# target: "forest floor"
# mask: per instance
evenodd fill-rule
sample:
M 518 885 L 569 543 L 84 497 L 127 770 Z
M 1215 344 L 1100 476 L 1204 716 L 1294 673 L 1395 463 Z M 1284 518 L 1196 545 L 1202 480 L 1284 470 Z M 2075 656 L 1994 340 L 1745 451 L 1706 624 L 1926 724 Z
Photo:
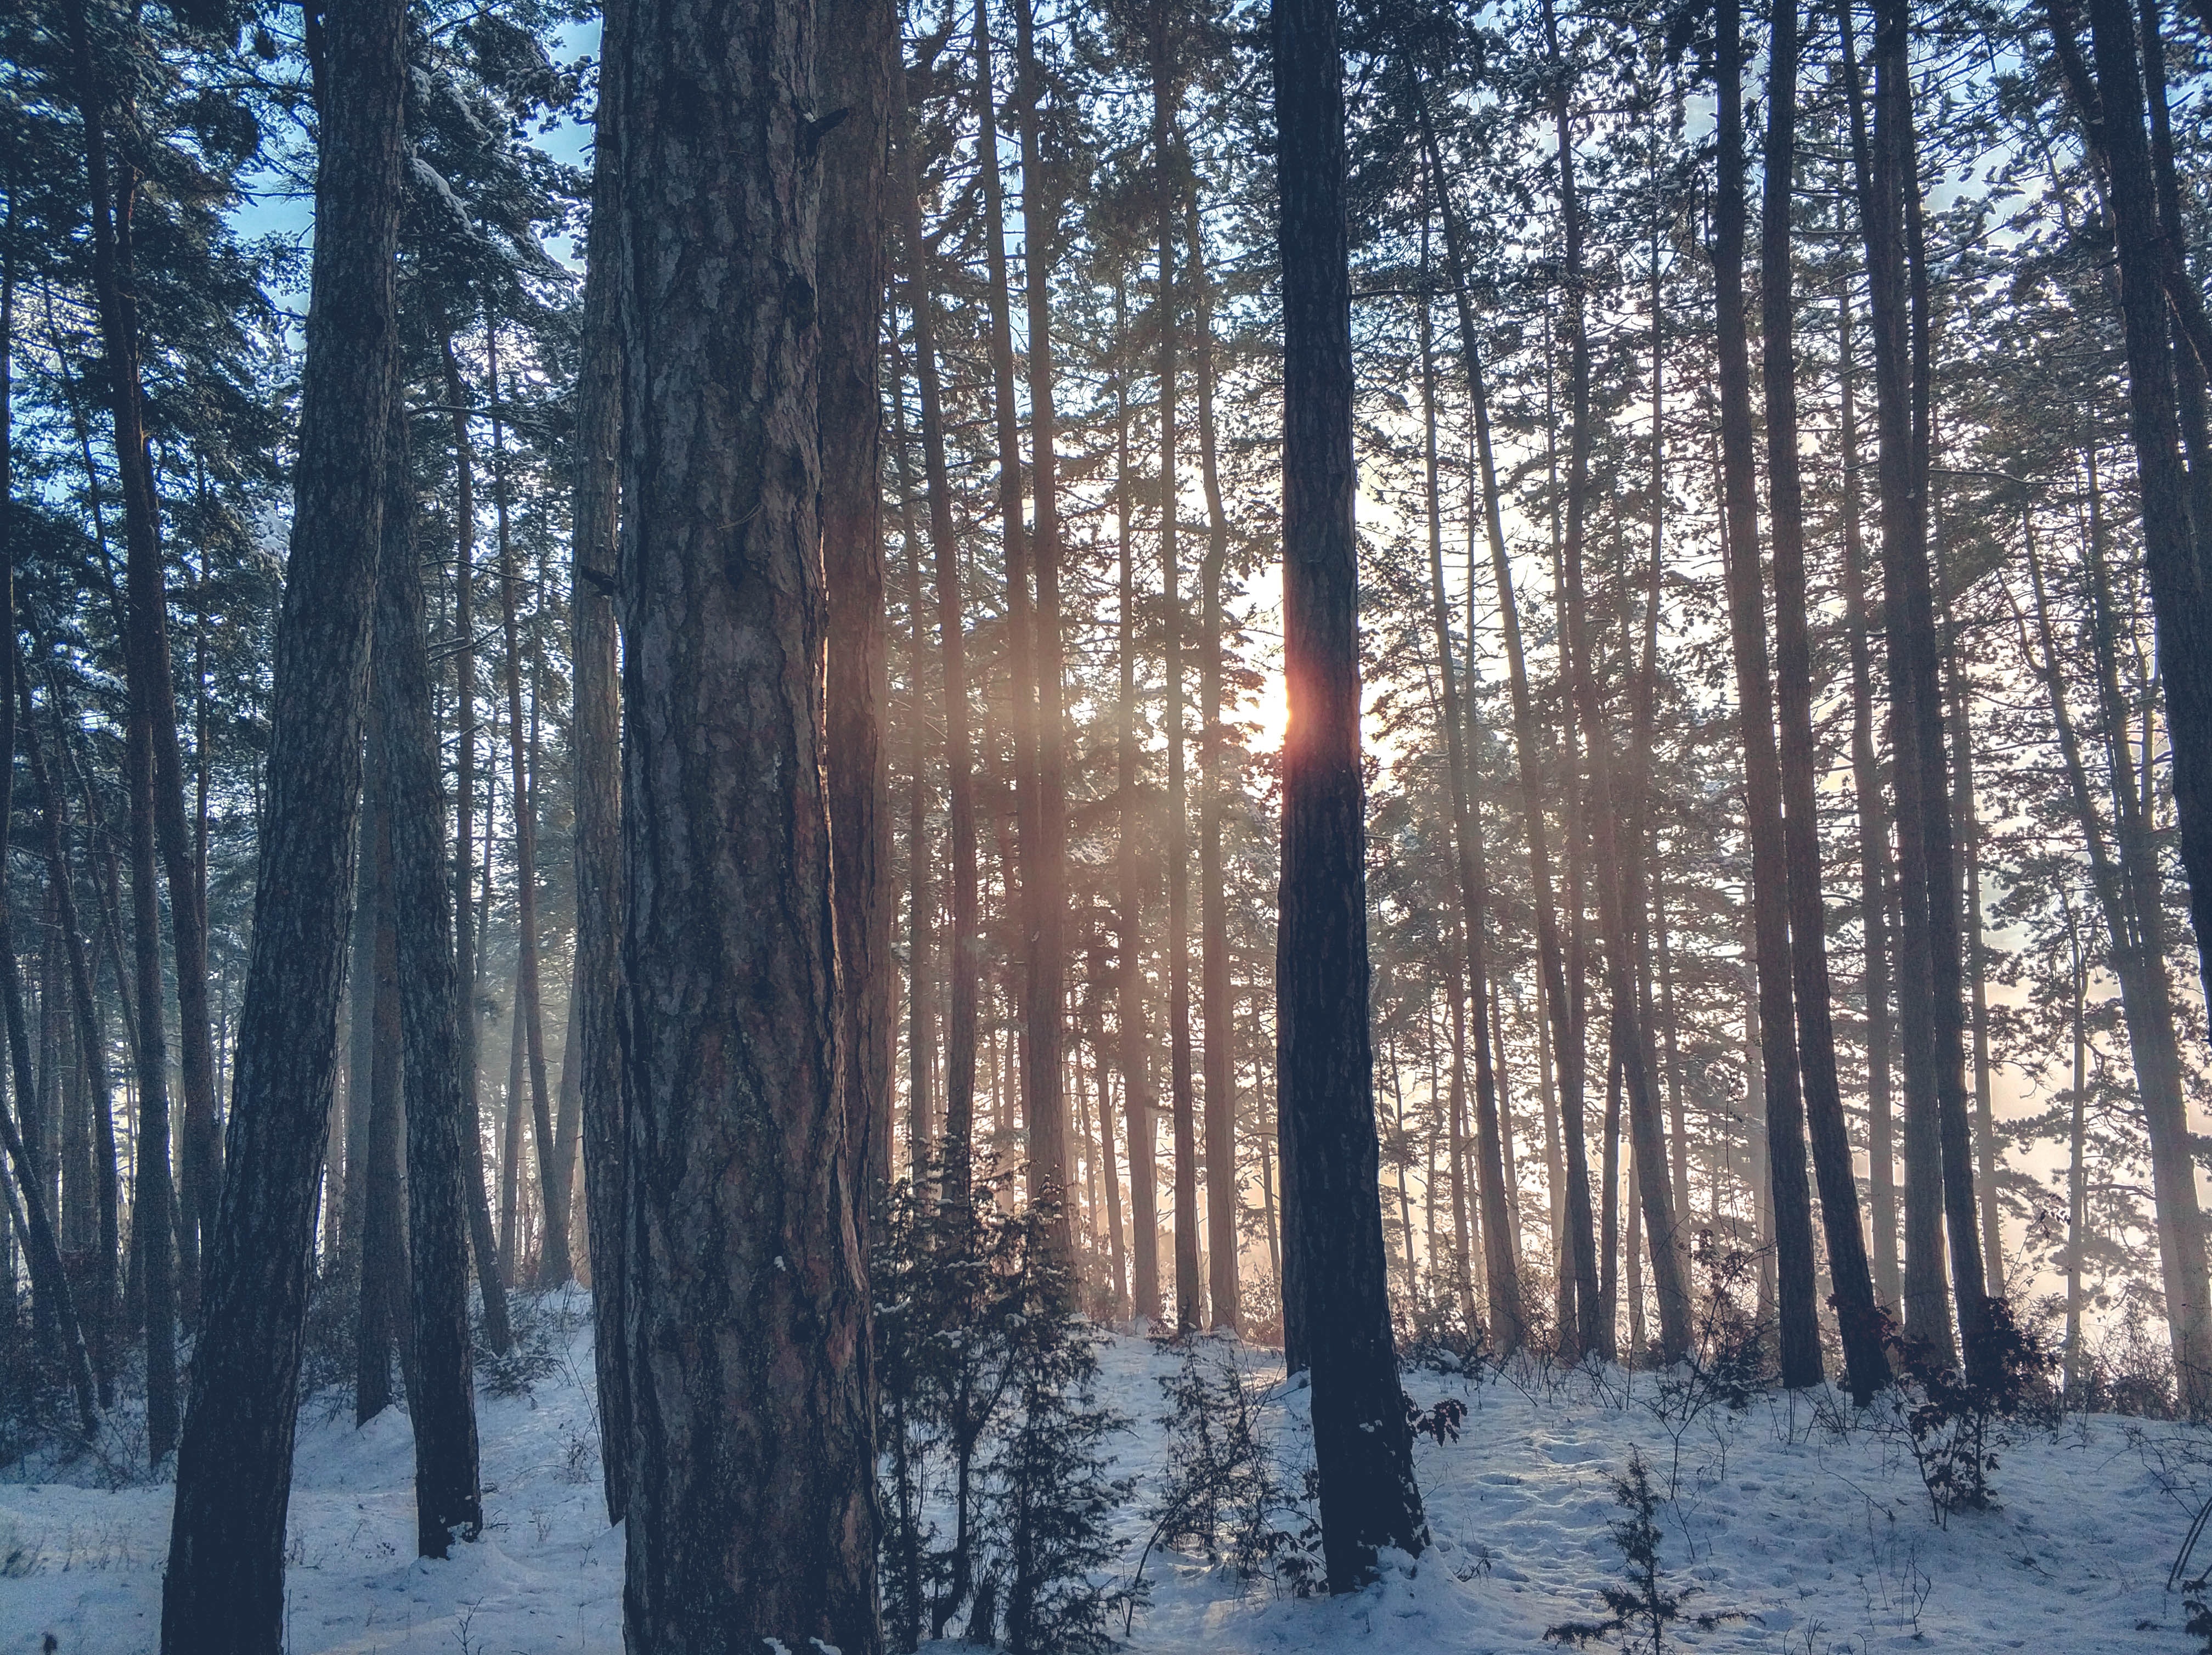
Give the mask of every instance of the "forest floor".
M 1134 1651 L 1436 1655 L 1544 1649 L 1547 1628 L 1604 1617 L 1600 1588 L 1623 1583 L 1613 1479 L 1640 1449 L 1656 1492 L 1662 1591 L 1689 1591 L 1668 1648 L 1863 1655 L 1887 1649 L 2182 1652 L 2200 1647 L 2167 1574 L 2212 1487 L 2212 1433 L 2099 1416 L 2014 1430 L 1996 1451 L 1993 1508 L 1936 1520 L 1903 1428 L 1878 1409 L 1857 1418 L 1830 1391 L 1693 1409 L 1647 1373 L 1556 1373 L 1526 1366 L 1477 1381 L 1414 1371 L 1407 1388 L 1424 1407 L 1453 1395 L 1469 1409 L 1457 1441 L 1418 1441 L 1415 1461 L 1435 1543 L 1420 1560 L 1389 1559 L 1378 1585 L 1345 1599 L 1302 1599 L 1180 1557 L 1152 1556 L 1128 1646 Z M 537 1360 L 479 1399 L 489 1532 L 445 1564 L 414 1559 L 410 1427 L 396 1409 L 356 1430 L 349 1407 L 316 1399 L 303 1414 L 292 1504 L 287 1616 L 292 1655 L 550 1655 L 619 1650 L 623 1544 L 602 1515 L 586 1303 L 579 1297 L 543 1307 Z M 167 1483 L 120 1482 L 85 1455 L 71 1465 L 18 1466 L 0 1479 L 0 1655 L 38 1651 L 50 1633 L 63 1653 L 153 1652 L 172 1493 Z M 1136 1478 L 1121 1575 L 1134 1569 L 1168 1449 L 1159 1383 L 1177 1360 L 1139 1337 L 1114 1336 L 1101 1349 L 1103 1401 L 1137 1423 L 1120 1438 L 1116 1475 Z M 1273 1386 L 1264 1416 L 1293 1486 L 1306 1443 L 1303 1391 Z M 1278 1377 L 1268 1352 L 1243 1358 L 1258 1382 Z

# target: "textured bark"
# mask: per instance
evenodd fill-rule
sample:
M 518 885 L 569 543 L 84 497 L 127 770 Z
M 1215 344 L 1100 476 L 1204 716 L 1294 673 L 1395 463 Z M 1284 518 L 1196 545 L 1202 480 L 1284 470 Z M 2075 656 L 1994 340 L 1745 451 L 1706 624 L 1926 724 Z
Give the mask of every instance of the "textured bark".
M 941 1165 L 945 1201 L 955 1208 L 966 1203 L 971 1186 L 978 1001 L 981 963 L 979 922 L 976 812 L 959 545 L 947 461 L 942 391 L 935 338 L 935 301 L 921 222 L 919 169 L 908 103 L 903 96 L 899 102 L 902 175 L 898 200 L 903 215 L 907 301 L 914 328 L 943 684 L 949 824 L 948 901 L 951 926 L 946 966 L 948 997 L 945 1037 L 945 1112 Z
M 891 338 L 894 447 L 904 556 L 904 599 L 909 619 L 906 757 L 908 764 L 908 1174 L 917 1192 L 927 1191 L 933 1181 L 931 1161 L 939 1129 L 936 1099 L 939 998 L 935 911 L 929 826 L 928 722 L 926 709 L 928 651 L 921 571 L 922 540 L 914 508 L 916 495 L 904 398 L 905 372 L 896 328 Z M 902 172 L 896 187 L 904 190 Z
M 1207 1194 L 1208 1281 L 1212 1327 L 1237 1331 L 1242 1318 L 1237 1221 L 1240 1202 L 1235 1153 L 1237 1114 L 1234 1017 L 1227 931 L 1227 891 L 1222 845 L 1227 753 L 1223 718 L 1223 600 L 1229 532 L 1219 472 L 1216 423 L 1211 280 L 1206 262 L 1195 182 L 1186 196 L 1186 234 L 1194 306 L 1198 432 L 1209 538 L 1201 569 L 1200 879 L 1201 940 L 1200 1011 L 1204 1026 L 1204 1137 Z
M 327 15 L 313 256 L 290 557 L 276 639 L 252 938 L 236 1052 L 226 1181 L 205 1269 L 163 1598 L 164 1654 L 274 1655 L 283 1646 L 283 1569 L 301 1344 L 318 1183 L 325 1149 L 350 893 L 388 411 L 395 344 L 393 278 L 399 193 L 405 11 L 397 0 L 349 0 Z
M 489 1349 L 503 1354 L 512 1341 L 505 1286 L 491 1216 L 481 1129 L 477 1000 L 481 966 L 475 897 L 474 830 L 476 771 L 474 606 L 475 545 L 472 457 L 465 390 L 449 337 L 441 342 L 447 401 L 452 409 L 457 483 L 454 603 L 456 703 L 457 802 L 453 893 L 457 977 L 461 999 L 459 1062 L 463 1092 L 463 1145 L 472 1250 Z
M 899 24 L 891 0 L 819 0 L 819 27 L 836 48 L 823 54 L 817 70 L 819 107 L 844 113 L 821 140 L 821 236 L 836 254 L 821 264 L 820 427 L 822 551 L 829 622 L 826 742 L 840 980 L 840 1032 L 849 1138 L 867 1169 L 870 1208 L 880 1202 L 890 1183 L 895 1031 L 890 788 L 883 727 L 889 697 L 878 381 L 886 275 L 884 241 L 888 124 Z
M 387 435 L 387 484 L 379 571 L 373 677 L 386 762 L 391 885 L 404 1051 L 410 1332 L 414 1355 L 408 1401 L 415 1456 L 418 1555 L 445 1558 L 455 1537 L 472 1541 L 483 1527 L 468 1313 L 468 1271 L 458 980 L 441 864 L 446 853 L 444 791 L 427 644 L 426 608 L 413 534 L 416 505 L 404 395 L 395 391 Z
M 1526 1336 L 1517 1261 L 1512 1250 L 1498 1125 L 1498 1099 L 1488 1014 L 1491 998 L 1486 932 L 1489 900 L 1480 827 L 1471 799 L 1465 732 L 1445 585 L 1438 477 L 1436 367 L 1430 306 L 1425 295 L 1419 309 L 1431 619 L 1439 666 L 1453 829 L 1459 928 L 1466 959 L 1465 991 L 1472 997 L 1478 1188 L 1492 1346 L 1502 1357 L 1518 1349 Z M 1468 1232 L 1460 1137 L 1466 1012 L 1457 989 L 1454 993 L 1455 1052 L 1453 1119 L 1455 1234 Z M 1424 222 L 1423 252 L 1428 251 Z
M 623 1328 L 623 1129 L 621 1088 L 621 781 L 617 640 L 611 592 L 617 561 L 621 370 L 615 228 L 618 137 L 611 98 L 601 97 L 595 114 L 594 199 L 587 243 L 583 350 L 577 386 L 570 626 L 576 923 L 573 1010 L 574 1038 L 563 1060 L 564 1090 L 573 1074 L 581 1108 L 586 1244 L 591 1269 L 603 1487 L 610 1524 L 621 1522 L 626 1508 L 629 1414 Z M 610 7 L 605 27 L 618 32 L 623 8 Z
M 1027 376 L 1031 426 L 1030 491 L 1035 503 L 1026 551 L 1036 595 L 1030 639 L 1035 691 L 1035 803 L 1024 831 L 1026 952 L 1023 1090 L 1032 1200 L 1057 1201 L 1048 1220 L 1047 1239 L 1064 1256 L 1073 1258 L 1066 1186 L 1070 1169 L 1066 1083 L 1067 852 L 1066 738 L 1060 576 L 1063 551 L 1060 525 L 1050 277 L 1061 242 L 1059 202 L 1043 150 L 1044 85 L 1035 40 L 1035 0 L 1012 0 L 1016 29 L 1018 126 L 1022 161 Z
M 1746 824 L 1753 857 L 1751 898 L 1770 1184 L 1775 1213 L 1781 1372 L 1785 1385 L 1797 1388 L 1819 1384 L 1822 1372 L 1816 1313 L 1809 1187 L 1806 1173 L 1803 1111 L 1794 1035 L 1788 865 L 1765 615 L 1742 267 L 1747 215 L 1742 139 L 1743 18 L 1738 0 L 1722 0 L 1718 15 L 1719 162 L 1714 227 L 1723 485 L 1729 524 L 1727 576 L 1745 776 Z
M 1290 715 L 1282 757 L 1282 879 L 1277 954 L 1279 1121 L 1286 1190 L 1286 1250 L 1297 1259 L 1296 1287 L 1310 1366 L 1318 1500 L 1328 1581 L 1333 1592 L 1356 1590 L 1371 1578 L 1379 1547 L 1420 1550 L 1425 1527 L 1413 1476 L 1389 1323 L 1369 1028 L 1363 778 L 1360 765 L 1357 543 L 1342 71 L 1334 0 L 1275 0 L 1273 39 L 1284 319 L 1284 658 Z
M 609 85 L 620 128 L 619 244 L 625 422 L 623 438 L 623 812 L 627 1294 L 634 1425 L 624 1616 L 629 1648 L 661 1655 L 824 1643 L 858 1655 L 878 1649 L 867 1287 L 860 1237 L 864 1170 L 846 1126 L 840 1066 L 830 827 L 820 738 L 827 613 L 819 548 L 815 15 L 801 0 L 641 0 L 631 8 Z
M 1849 1131 L 1844 1111 L 1834 1050 L 1817 809 L 1817 755 L 1812 715 L 1812 656 L 1808 609 L 1790 250 L 1799 52 L 1797 0 L 1779 0 L 1771 25 L 1761 250 L 1762 335 L 1775 612 L 1775 660 L 1792 982 L 1802 1100 L 1819 1189 L 1829 1270 L 1850 1390 L 1862 1408 L 1890 1380 L 1864 1242 Z
M 1547 1117 L 1547 1153 L 1555 1130 L 1562 1136 L 1560 1165 L 1553 1165 L 1547 1185 L 1554 1203 L 1554 1228 L 1565 1240 L 1559 1266 L 1562 1341 L 1580 1336 L 1579 1318 L 1594 1335 L 1598 1282 L 1583 1121 L 1585 1059 L 1569 1017 L 1565 964 L 1553 886 L 1546 809 L 1549 794 L 1502 517 L 1486 388 L 1480 361 L 1463 228 L 1444 175 L 1431 121 L 1425 103 L 1419 106 L 1424 153 L 1444 229 L 1447 273 L 1455 296 L 1462 356 L 1474 414 L 1483 518 L 1507 660 L 1518 776 L 1535 915 L 1541 1021 L 1549 1040 L 1539 1062 L 1548 1099 L 1556 1067 L 1556 1107 Z

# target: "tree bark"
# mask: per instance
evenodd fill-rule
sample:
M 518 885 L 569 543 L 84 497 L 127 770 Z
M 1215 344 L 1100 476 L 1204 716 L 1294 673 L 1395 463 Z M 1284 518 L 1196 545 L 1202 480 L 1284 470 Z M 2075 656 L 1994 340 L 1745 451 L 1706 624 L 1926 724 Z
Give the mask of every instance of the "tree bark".
M 1282 757 L 1283 843 L 1277 962 L 1280 1128 L 1287 1201 L 1286 1250 L 1297 1259 L 1296 1288 L 1310 1364 L 1318 1498 L 1327 1577 L 1332 1592 L 1358 1590 L 1371 1578 L 1380 1547 L 1419 1551 L 1426 1530 L 1411 1462 L 1389 1314 L 1368 1013 L 1364 785 L 1360 764 L 1357 538 L 1342 69 L 1334 0 L 1274 0 L 1273 40 L 1284 320 L 1284 656 L 1290 715 Z
M 388 429 L 383 544 L 380 559 L 373 676 L 385 755 L 390 874 L 404 1078 L 411 1366 L 408 1402 L 415 1456 L 418 1555 L 445 1558 L 454 1539 L 476 1539 L 483 1526 L 468 1312 L 468 1269 L 458 978 L 441 862 L 446 854 L 445 801 L 428 650 L 426 608 L 413 534 L 416 502 L 404 390 L 395 390 Z
M 618 223 L 625 419 L 623 440 L 623 789 L 627 1298 L 634 1426 L 624 1604 L 629 1647 L 675 1654 L 824 1643 L 856 1655 L 879 1649 L 867 1269 L 860 1243 L 865 1165 L 848 1129 L 840 1069 L 830 819 L 821 743 L 827 610 L 820 554 L 816 15 L 798 0 L 637 0 L 609 82 L 621 134 Z
M 572 1045 L 563 1057 L 564 1090 L 573 1074 L 581 1108 L 586 1244 L 591 1267 L 603 1490 L 610 1524 L 620 1524 L 626 1511 L 630 1418 L 624 1336 L 623 1142 L 620 952 L 623 927 L 619 667 L 612 591 L 618 565 L 618 463 L 622 392 L 616 223 L 619 139 L 613 99 L 602 94 L 594 114 L 594 197 L 587 242 L 583 348 L 576 392 L 570 631 L 576 912 Z M 610 5 L 604 27 L 619 33 L 624 8 Z M 610 58 L 619 43 L 602 45 Z
M 362 855 L 370 864 L 357 920 L 370 930 L 370 1068 L 362 1166 L 362 1216 L 357 1286 L 356 1425 L 365 1424 L 392 1402 L 392 1362 L 396 1349 L 411 1374 L 408 1253 L 402 1171 L 406 1128 L 402 1094 L 404 1057 L 392 849 L 390 739 L 380 711 L 382 664 L 373 659 L 368 770 L 364 785 Z M 389 533 L 383 556 L 392 555 Z
M 273 1655 L 283 1646 L 283 1568 L 301 1342 L 318 1182 L 325 1148 L 349 901 L 392 363 L 397 343 L 393 285 L 402 151 L 405 9 L 395 0 L 349 0 L 325 23 L 314 246 L 290 558 L 277 630 L 252 947 L 236 1050 L 228 1171 L 206 1267 L 163 1597 L 164 1655 Z
M 822 551 L 829 622 L 825 730 L 840 983 L 840 1031 L 848 1138 L 867 1173 L 866 1207 L 878 1208 L 890 1185 L 895 1026 L 889 782 L 882 728 L 888 697 L 879 373 L 884 300 L 887 131 L 899 26 L 891 0 L 820 0 L 819 27 L 835 46 L 817 64 L 821 108 L 845 112 L 821 139 L 821 238 L 836 254 L 821 264 L 820 427 Z

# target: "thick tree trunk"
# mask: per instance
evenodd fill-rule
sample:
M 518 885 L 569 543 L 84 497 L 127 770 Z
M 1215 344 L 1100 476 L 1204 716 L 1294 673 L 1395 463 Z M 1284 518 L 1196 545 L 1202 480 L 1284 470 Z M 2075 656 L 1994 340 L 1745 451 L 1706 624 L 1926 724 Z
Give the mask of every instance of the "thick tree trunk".
M 594 197 L 587 244 L 583 348 L 576 393 L 570 629 L 576 924 L 572 1015 L 574 1037 L 563 1061 L 564 1092 L 573 1078 L 581 1110 L 586 1244 L 591 1269 L 603 1488 L 610 1524 L 620 1523 L 626 1509 L 630 1422 L 624 1331 L 623 1129 L 620 1017 L 623 913 L 619 672 L 613 591 L 618 563 L 618 458 L 622 393 L 616 228 L 619 139 L 613 99 L 602 95 L 595 113 Z M 623 7 L 610 6 L 605 27 L 619 31 Z M 610 58 L 619 44 L 602 46 Z
M 1764 606 L 1747 326 L 1741 277 L 1747 210 L 1742 146 L 1742 17 L 1738 0 L 1722 0 L 1718 18 L 1720 161 L 1714 225 L 1723 484 L 1729 522 L 1727 575 L 1745 775 L 1746 824 L 1752 859 L 1752 917 L 1755 944 L 1765 1120 L 1775 1217 L 1781 1377 L 1791 1389 L 1817 1384 L 1823 1374 L 1816 1314 L 1809 1189 L 1806 1174 L 1803 1112 L 1794 1034 L 1788 864 Z
M 1284 319 L 1284 657 L 1290 716 L 1282 758 L 1283 824 L 1281 899 L 1277 953 L 1279 1120 L 1288 1203 L 1286 1234 L 1310 1372 L 1318 1503 L 1330 1590 L 1356 1591 L 1370 1579 L 1380 1547 L 1420 1550 L 1426 1531 L 1413 1475 L 1389 1322 L 1370 1042 L 1358 631 L 1358 565 L 1342 71 L 1334 0 L 1275 0 L 1273 35 Z
M 388 411 L 397 337 L 393 286 L 402 141 L 405 9 L 395 0 L 354 0 L 331 11 L 325 27 L 314 246 L 290 559 L 277 631 L 252 938 L 236 1054 L 226 1180 L 205 1272 L 163 1597 L 164 1655 L 273 1655 L 283 1646 L 283 1570 L 301 1343 L 317 1190 L 325 1147 L 352 875 Z
M 882 729 L 888 699 L 888 651 L 884 603 L 879 371 L 884 301 L 887 130 L 899 32 L 892 0 L 819 0 L 819 27 L 836 47 L 820 58 L 818 100 L 823 111 L 845 112 L 821 139 L 821 238 L 836 254 L 821 264 L 820 430 L 822 551 L 829 625 L 825 728 L 840 981 L 840 1034 L 849 1140 L 869 1175 L 865 1201 L 872 1211 L 890 1185 L 895 1027 L 889 783 Z
M 428 650 L 426 608 L 413 534 L 416 504 L 404 390 L 395 390 L 387 438 L 387 487 L 379 576 L 373 675 L 385 756 L 391 886 L 404 1074 L 410 1337 L 414 1355 L 408 1401 L 415 1455 L 418 1555 L 445 1558 L 454 1538 L 473 1540 L 483 1526 L 468 1312 L 468 1250 L 459 1037 L 459 995 L 442 865 L 446 852 L 444 793 Z
M 947 962 L 948 998 L 945 1037 L 945 1114 L 940 1171 L 945 1202 L 956 1210 L 966 1205 L 971 1191 L 978 1005 L 982 964 L 979 922 L 977 824 L 959 540 L 954 520 L 935 330 L 935 301 L 920 210 L 920 175 L 908 94 L 899 100 L 902 179 L 897 198 L 903 215 L 906 297 L 914 330 L 942 672 L 950 837 L 948 903 L 951 926 Z
M 1242 1321 L 1237 1221 L 1240 1201 L 1236 1162 L 1237 1106 L 1234 1022 L 1227 931 L 1227 891 L 1223 862 L 1223 820 L 1227 753 L 1223 718 L 1223 608 L 1229 529 L 1219 472 L 1216 423 L 1211 283 L 1205 256 L 1195 179 L 1186 196 L 1186 233 L 1194 304 L 1198 433 L 1208 526 L 1207 550 L 1201 567 L 1200 881 L 1201 938 L 1200 1009 L 1204 1027 L 1204 1139 L 1206 1176 L 1210 1326 L 1237 1333 Z
M 819 549 L 816 21 L 813 7 L 790 0 L 637 0 L 608 82 L 621 132 L 618 228 L 626 418 L 623 439 L 623 809 L 627 1300 L 634 1424 L 624 1602 L 629 1647 L 670 1655 L 823 1644 L 860 1655 L 879 1649 L 866 1264 L 860 1241 L 865 1165 L 848 1129 L 840 1068 L 830 838 L 820 736 L 827 611 Z M 701 41 L 745 41 L 747 50 L 698 52 Z
M 1775 664 L 1791 977 L 1802 1102 L 1818 1183 L 1830 1275 L 1851 1392 L 1862 1408 L 1890 1380 L 1860 1218 L 1859 1202 L 1834 1050 L 1817 808 L 1817 761 L 1812 713 L 1812 655 L 1808 608 L 1790 253 L 1799 51 L 1797 0 L 1781 0 L 1772 13 L 1761 246 L 1762 336 L 1775 611 Z M 1802 1158 L 1793 1161 L 1793 1179 L 1802 1183 Z

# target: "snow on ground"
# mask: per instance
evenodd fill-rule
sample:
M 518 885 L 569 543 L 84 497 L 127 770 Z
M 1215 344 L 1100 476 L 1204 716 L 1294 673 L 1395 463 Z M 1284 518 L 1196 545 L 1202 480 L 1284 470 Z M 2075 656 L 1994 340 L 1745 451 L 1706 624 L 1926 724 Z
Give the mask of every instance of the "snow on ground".
M 1547 1626 L 1602 1615 L 1598 1589 L 1621 1578 L 1607 1525 L 1620 1514 L 1608 1480 L 1639 1446 L 1660 1493 L 1665 1585 L 1697 1589 L 1685 1609 L 1746 1617 L 1680 1634 L 1685 1649 L 1866 1655 L 1886 1649 L 2185 1652 L 2185 1611 L 2165 1582 L 2200 1500 L 2212 1494 L 2212 1433 L 2077 1417 L 1999 1451 L 1997 1510 L 1936 1522 L 1902 1434 L 1861 1424 L 1839 1434 L 1832 1396 L 1767 1398 L 1737 1414 L 1717 1407 L 1669 1425 L 1652 1375 L 1546 1376 L 1528 1369 L 1477 1383 L 1415 1372 L 1407 1386 L 1423 1405 L 1457 1394 L 1471 1409 L 1458 1442 L 1417 1444 L 1417 1468 L 1436 1543 L 1419 1561 L 1394 1558 L 1377 1586 L 1346 1599 L 1299 1600 L 1155 1553 L 1151 1605 L 1137 1611 L 1131 1647 L 1163 1655 L 1327 1655 L 1363 1648 L 1406 1655 L 1539 1651 Z M 293 1504 L 287 1616 L 292 1655 L 532 1655 L 618 1650 L 623 1544 L 600 1506 L 588 1321 L 574 1314 L 532 1395 L 479 1396 L 489 1532 L 445 1564 L 412 1558 L 411 1448 L 404 1415 L 391 1410 L 362 1430 L 319 1399 L 302 1416 Z M 128 1655 L 155 1650 L 171 1491 L 164 1483 L 106 1488 L 94 1469 L 43 1467 L 44 1482 L 0 1480 L 0 1655 L 38 1651 L 50 1632 L 62 1651 Z M 1132 1568 L 1166 1450 L 1157 1380 L 1175 1361 L 1140 1339 L 1117 1336 L 1101 1351 L 1105 1401 L 1139 1422 L 1123 1439 L 1119 1473 L 1139 1479 L 1137 1500 L 1123 1515 Z M 1268 1417 L 1287 1460 L 1303 1451 L 1304 1392 L 1276 1389 Z

